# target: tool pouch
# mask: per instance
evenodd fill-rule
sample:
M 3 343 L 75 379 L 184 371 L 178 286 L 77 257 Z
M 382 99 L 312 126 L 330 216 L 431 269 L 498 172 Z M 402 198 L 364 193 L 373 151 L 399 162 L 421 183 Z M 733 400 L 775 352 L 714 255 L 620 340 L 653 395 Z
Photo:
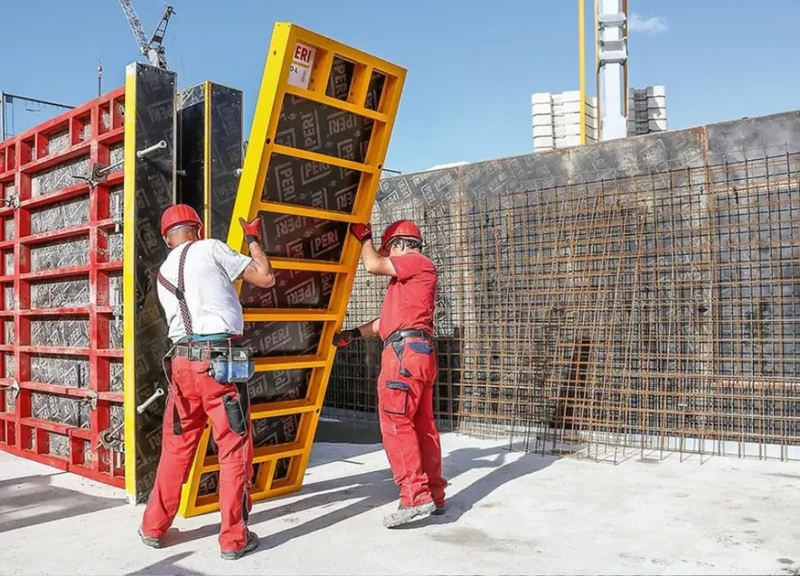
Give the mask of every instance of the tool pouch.
M 249 421 L 249 395 L 245 386 L 237 386 L 238 398 L 230 394 L 223 395 L 223 403 L 231 430 L 238 435 L 243 436 L 247 434 Z
M 214 356 L 210 362 L 209 374 L 213 377 L 215 381 L 222 383 L 243 383 L 248 381 L 254 374 L 254 363 L 251 359 L 252 352 L 251 348 L 232 348 L 225 348 L 223 353 Z

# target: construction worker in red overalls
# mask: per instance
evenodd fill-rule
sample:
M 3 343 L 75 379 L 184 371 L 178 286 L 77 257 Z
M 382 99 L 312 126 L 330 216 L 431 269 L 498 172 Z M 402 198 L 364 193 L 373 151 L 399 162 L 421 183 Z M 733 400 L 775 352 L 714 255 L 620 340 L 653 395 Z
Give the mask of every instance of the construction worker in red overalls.
M 158 274 L 158 296 L 168 324 L 168 335 L 173 344 L 165 366 L 170 386 L 165 409 L 162 434 L 162 451 L 154 486 L 138 533 L 146 545 L 158 549 L 178 510 L 182 486 L 187 479 L 203 430 L 209 418 L 219 457 L 219 503 L 222 518 L 219 539 L 223 559 L 237 559 L 258 547 L 258 537 L 247 529 L 246 524 L 252 504 L 248 491 L 253 473 L 253 448 L 246 383 L 238 385 L 213 377 L 212 362 L 226 361 L 234 353 L 241 355 L 247 349 L 233 348 L 231 342 L 243 332 L 243 313 L 233 282 L 240 279 L 262 288 L 272 287 L 276 281 L 270 263 L 259 245 L 260 223 L 257 219 L 249 224 L 241 220 L 251 257 L 241 255 L 219 240 L 203 238 L 203 226 L 198 214 L 189 206 L 181 204 L 169 207 L 162 216 L 161 233 L 171 250 Z M 226 371 L 221 377 L 230 378 Z
M 444 514 L 446 481 L 442 477 L 442 462 L 440 441 L 433 411 L 433 387 L 438 375 L 438 364 L 433 344 L 435 299 L 438 277 L 434 263 L 421 252 L 423 238 L 418 227 L 412 221 L 400 220 L 390 225 L 385 231 L 379 252 L 373 246 L 371 224 L 352 224 L 349 231 L 362 243 L 361 258 L 369 274 L 391 277 L 379 318 L 360 327 L 342 331 L 334 337 L 334 346 L 343 347 L 358 339 L 379 335 L 384 345 L 378 382 L 378 405 L 380 426 L 383 442 L 395 482 L 401 488 L 399 509 L 384 519 L 384 527 L 391 528 L 433 514 Z

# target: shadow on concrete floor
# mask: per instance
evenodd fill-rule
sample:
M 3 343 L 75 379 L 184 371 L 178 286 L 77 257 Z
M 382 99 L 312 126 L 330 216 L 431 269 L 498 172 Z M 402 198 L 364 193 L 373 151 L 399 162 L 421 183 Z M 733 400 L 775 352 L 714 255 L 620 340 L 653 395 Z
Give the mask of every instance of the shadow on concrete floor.
M 124 499 L 113 499 L 90 495 L 65 488 L 50 485 L 53 478 L 66 473 L 46 474 L 0 480 L 0 533 L 37 525 L 65 518 L 69 518 L 124 505 Z
M 146 566 L 136 571 L 128 573 L 127 576 L 149 575 L 158 574 L 168 574 L 176 576 L 204 576 L 204 573 L 186 569 L 177 565 L 178 562 L 192 555 L 194 552 L 183 552 L 171 556 L 162 560 Z
M 327 420 L 320 420 L 315 436 L 315 442 L 356 444 L 360 445 L 367 444 L 382 444 L 382 438 L 378 422 L 353 420 L 349 421 Z
M 398 500 L 398 490 L 388 469 L 304 484 L 301 494 L 304 498 L 283 506 L 251 513 L 249 524 L 252 527 L 265 522 L 315 508 L 323 508 L 340 501 L 355 499 L 360 499 L 352 504 L 272 535 L 254 555 L 279 546 L 289 541 L 332 526 L 355 516 Z M 452 478 L 470 470 L 484 468 L 494 468 L 491 472 L 471 484 L 447 500 L 448 509 L 444 516 L 433 517 L 410 525 L 406 528 L 416 528 L 430 523 L 443 524 L 455 522 L 474 507 L 481 500 L 509 481 L 541 470 L 555 461 L 555 457 L 528 454 L 506 464 L 506 458 L 509 453 L 505 447 L 494 447 L 489 449 L 471 448 L 459 449 L 446 456 L 443 463 L 445 478 Z M 218 532 L 219 525 L 215 524 L 192 530 L 168 535 L 165 544 L 169 545 L 214 535 Z M 375 530 L 384 530 L 379 524 Z

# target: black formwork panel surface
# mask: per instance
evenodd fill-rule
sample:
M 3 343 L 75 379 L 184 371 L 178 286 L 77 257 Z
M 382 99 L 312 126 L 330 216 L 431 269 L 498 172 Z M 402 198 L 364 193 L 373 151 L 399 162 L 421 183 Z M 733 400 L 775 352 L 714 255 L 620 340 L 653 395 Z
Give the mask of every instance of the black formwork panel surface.
M 336 156 L 351 154 L 354 161 L 363 161 L 372 133 L 372 120 L 287 94 L 283 104 L 275 142 L 323 152 Z M 357 171 L 272 153 L 261 200 L 351 213 L 360 176 Z M 307 259 L 336 262 L 340 259 L 347 232 L 347 223 L 261 211 L 262 246 L 268 256 Z M 333 273 L 277 270 L 275 287 L 264 290 L 243 283 L 239 300 L 245 308 L 326 308 L 331 298 L 335 277 Z M 260 323 L 245 322 L 242 344 L 254 348 L 257 356 L 290 356 L 316 353 L 324 322 L 282 322 Z M 299 399 L 306 396 L 312 369 L 259 372 L 248 383 L 252 404 Z M 253 438 L 255 448 L 290 443 L 296 439 L 300 418 L 297 414 L 254 421 Z M 213 493 L 217 490 L 218 472 L 203 474 L 198 495 Z M 273 479 L 278 480 L 289 474 L 289 458 L 277 461 Z M 209 444 L 209 456 L 217 451 L 212 439 Z M 303 134 L 314 134 L 313 142 L 303 138 Z M 348 128 L 338 131 L 330 128 L 336 124 Z M 256 464 L 256 476 L 260 465 Z
M 205 237 L 226 241 L 238 185 L 239 173 L 243 159 L 243 99 L 241 91 L 210 82 L 204 82 L 181 91 L 178 96 L 178 129 L 179 167 L 184 173 L 177 179 L 177 201 L 193 206 L 206 224 Z
M 243 163 L 243 93 L 239 90 L 213 83 L 208 83 L 207 95 L 210 99 L 210 122 L 209 145 L 210 169 L 209 180 L 210 185 L 209 198 L 209 236 L 226 242 L 238 185 L 238 175 Z
M 176 185 L 177 202 L 190 205 L 200 214 L 202 219 L 205 212 L 205 180 L 206 160 L 205 143 L 206 119 L 205 82 L 178 92 L 177 100 L 177 116 L 178 168 L 184 172 L 177 180 Z
M 126 186 L 132 186 L 134 202 L 126 212 L 126 231 L 134 231 L 133 263 L 127 261 L 130 252 L 126 249 L 126 269 L 134 273 L 135 301 L 125 305 L 126 327 L 130 322 L 132 342 L 126 342 L 126 385 L 133 376 L 135 406 L 139 405 L 153 395 L 157 387 L 168 389 L 161 361 L 169 348 L 166 323 L 157 296 L 157 272 L 169 253 L 160 233 L 160 222 L 163 211 L 173 203 L 175 178 L 176 74 L 141 64 L 135 64 L 135 87 L 130 89 L 130 77 L 126 91 L 126 101 L 135 105 L 135 150 L 142 150 L 165 139 L 168 147 L 149 157 L 136 159 L 132 182 L 128 182 L 129 176 L 126 165 Z M 137 502 L 144 502 L 152 489 L 160 456 L 164 401 L 158 400 L 141 414 L 135 413 L 135 407 L 125 407 L 135 422 L 135 496 Z M 130 346 L 134 352 L 133 356 L 129 355 Z M 129 115 L 132 107 L 128 104 Z

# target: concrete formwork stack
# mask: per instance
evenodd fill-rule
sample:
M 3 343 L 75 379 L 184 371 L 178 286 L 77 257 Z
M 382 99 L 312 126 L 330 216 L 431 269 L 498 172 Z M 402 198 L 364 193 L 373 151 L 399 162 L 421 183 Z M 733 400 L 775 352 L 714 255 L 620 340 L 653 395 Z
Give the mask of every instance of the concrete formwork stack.
M 586 143 L 593 143 L 597 141 L 598 128 L 597 100 L 595 96 L 588 97 L 581 119 L 580 91 L 570 91 L 557 94 L 545 93 L 536 93 L 531 96 L 533 146 L 536 152 L 581 145 L 581 123 L 585 123 Z
M 628 113 L 627 136 L 636 136 L 666 131 L 668 129 L 666 95 L 666 90 L 664 86 L 650 86 L 645 89 L 639 89 L 629 88 L 628 93 Z

